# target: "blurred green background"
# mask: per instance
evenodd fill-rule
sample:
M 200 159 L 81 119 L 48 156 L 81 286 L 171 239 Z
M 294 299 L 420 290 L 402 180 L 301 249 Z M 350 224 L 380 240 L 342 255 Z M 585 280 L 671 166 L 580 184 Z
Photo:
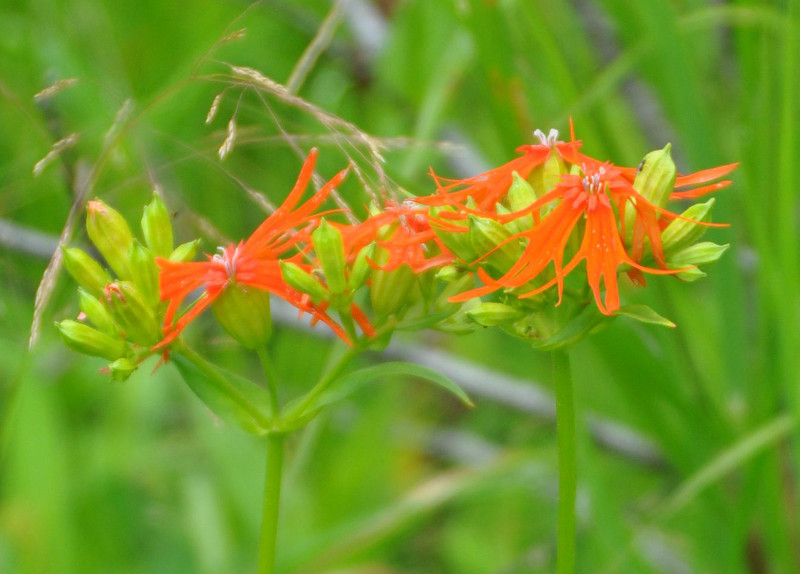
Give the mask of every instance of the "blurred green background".
M 432 191 L 428 166 L 445 176 L 464 177 L 509 160 L 536 128 L 567 130 L 570 115 L 589 155 L 635 166 L 646 152 L 671 141 L 681 173 L 741 160 L 733 186 L 718 194 L 717 219 L 732 224 L 708 235 L 733 247 L 705 280 L 693 285 L 654 276 L 645 290 L 623 289 L 624 300 L 649 304 L 679 324 L 675 331 L 622 320 L 576 347 L 573 356 L 580 422 L 578 570 L 584 573 L 800 572 L 800 445 L 796 434 L 800 403 L 800 269 L 797 198 L 800 181 L 798 1 L 475 0 L 225 1 L 2 0 L 0 13 L 0 572 L 253 572 L 255 564 L 264 455 L 262 441 L 216 422 L 168 365 L 150 375 L 150 363 L 121 385 L 96 372 L 103 363 L 65 350 L 51 323 L 77 313 L 74 284 L 62 271 L 41 311 L 41 340 L 28 352 L 36 289 L 74 204 L 78 205 L 65 239 L 87 247 L 81 211 L 87 197 L 99 196 L 135 221 L 155 185 L 161 189 L 174 215 L 178 241 L 203 236 L 205 251 L 247 235 L 266 214 L 264 196 L 278 203 L 293 183 L 302 161 L 292 146 L 321 148 L 320 174 L 328 178 L 352 159 L 364 180 L 351 176 L 344 193 L 358 213 L 373 194 Z M 464 385 L 479 405 L 473 412 L 417 381 L 373 386 L 290 440 L 279 553 L 280 572 L 511 574 L 554 571 L 556 460 L 548 359 L 502 333 L 486 330 L 462 338 L 429 332 L 401 341 L 386 354 L 437 366 Z M 333 346 L 321 326 L 309 332 L 289 316 L 276 330 L 274 350 L 284 400 L 313 385 Z M 208 316 L 188 333 L 208 357 L 243 374 L 257 376 L 258 364 L 224 337 Z M 290 89 L 255 89 L 230 67 L 247 66 Z M 216 155 L 235 116 L 236 145 L 224 162 Z M 380 144 L 385 166 L 371 157 L 368 142 Z M 210 104 L 222 92 L 215 118 L 206 126 Z M 63 139 L 61 154 L 33 169 Z M 60 80 L 60 90 L 33 97 Z

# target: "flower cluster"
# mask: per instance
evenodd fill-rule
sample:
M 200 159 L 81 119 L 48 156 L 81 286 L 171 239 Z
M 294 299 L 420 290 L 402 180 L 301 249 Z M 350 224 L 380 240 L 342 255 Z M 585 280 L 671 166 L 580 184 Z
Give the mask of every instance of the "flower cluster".
M 482 284 L 450 298 L 458 303 L 493 293 L 503 293 L 504 302 L 516 307 L 514 314 L 504 309 L 508 317 L 519 317 L 521 300 L 531 298 L 540 303 L 552 301 L 547 295 L 555 288 L 556 303 L 562 302 L 568 275 L 576 275 L 574 297 L 583 305 L 585 285 L 601 313 L 609 316 L 620 309 L 618 273 L 625 272 L 636 284 L 644 285 L 644 273 L 674 275 L 689 281 L 705 275 L 696 266 L 715 262 L 727 247 L 698 241 L 708 226 L 713 200 L 691 206 L 680 215 L 665 209 L 669 199 L 696 198 L 730 184 L 728 180 L 710 183 L 728 174 L 738 164 L 731 164 L 685 176 L 678 176 L 668 146 L 647 155 L 637 169 L 619 167 L 580 153 L 580 141 L 560 142 L 554 129 L 548 135 L 536 130 L 540 143 L 519 148 L 523 155 L 495 169 L 465 180 L 444 180 L 436 177 L 437 193 L 416 200 L 430 206 L 431 222 L 437 236 L 457 254 L 460 267 L 474 272 Z
M 173 249 L 172 229 L 166 209 L 157 194 L 146 208 L 142 224 L 144 244 L 136 240 L 122 217 L 97 199 L 89 204 L 88 233 L 116 277 L 75 247 L 64 249 L 66 267 L 81 285 L 81 316 L 94 326 L 68 320 L 58 324 L 67 343 L 81 351 L 110 359 L 113 372 L 129 373 L 144 356 L 169 349 L 188 325 L 209 306 L 226 331 L 247 349 L 263 348 L 271 333 L 270 295 L 280 297 L 332 330 L 349 344 L 363 344 L 402 326 L 412 307 L 419 311 L 407 324 L 464 332 L 477 325 L 499 325 L 520 336 L 543 341 L 589 307 L 605 317 L 621 312 L 619 275 L 624 272 L 636 285 L 645 285 L 644 274 L 671 275 L 690 281 L 705 275 L 697 266 L 714 262 L 728 246 L 698 241 L 710 223 L 712 200 L 690 206 L 680 214 L 667 210 L 669 200 L 697 198 L 730 184 L 729 180 L 717 181 L 735 168 L 735 163 L 683 176 L 678 175 L 668 145 L 645 156 L 638 168 L 623 168 L 582 154 L 580 140 L 560 141 L 555 130 L 546 135 L 537 130 L 538 144 L 519 147 L 521 156 L 499 167 L 465 180 L 446 180 L 433 174 L 436 192 L 371 209 L 369 216 L 355 224 L 334 221 L 340 210 L 323 210 L 326 200 L 345 179 L 348 170 L 342 171 L 304 201 L 318 152 L 311 150 L 294 186 L 280 206 L 246 239 L 219 249 L 201 262 L 192 261 L 197 241 Z M 569 302 L 558 318 L 553 314 L 566 298 Z

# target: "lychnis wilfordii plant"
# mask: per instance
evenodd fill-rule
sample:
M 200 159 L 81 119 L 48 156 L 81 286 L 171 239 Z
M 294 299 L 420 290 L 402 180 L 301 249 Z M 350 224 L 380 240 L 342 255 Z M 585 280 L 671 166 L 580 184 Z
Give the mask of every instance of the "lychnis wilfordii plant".
M 451 181 L 435 178 L 437 192 L 373 208 L 368 218 L 356 224 L 336 222 L 337 210 L 322 211 L 326 199 L 347 175 L 342 170 L 307 200 L 301 201 L 317 156 L 312 149 L 295 185 L 280 206 L 246 240 L 224 247 L 201 262 L 193 262 L 196 241 L 173 250 L 172 229 L 162 200 L 156 195 L 142 219 L 143 244 L 138 242 L 120 215 L 99 201 L 90 202 L 87 231 L 112 270 L 106 270 L 80 249 L 65 249 L 66 267 L 80 284 L 81 320 L 58 323 L 66 343 L 76 350 L 108 359 L 112 377 L 125 380 L 145 358 L 155 353 L 174 364 L 188 385 L 218 417 L 267 438 L 267 467 L 259 562 L 261 572 L 273 572 L 284 436 L 308 423 L 320 410 L 346 396 L 366 382 L 395 374 L 411 374 L 436 383 L 470 404 L 464 392 L 440 374 L 419 366 L 391 363 L 347 373 L 348 362 L 362 350 L 383 348 L 396 330 L 430 327 L 459 334 L 479 326 L 498 327 L 552 354 L 558 413 L 559 473 L 558 572 L 573 572 L 575 556 L 575 414 L 567 349 L 620 314 L 645 322 L 674 325 L 644 305 L 622 305 L 619 276 L 624 273 L 635 285 L 645 285 L 644 274 L 671 275 L 690 282 L 705 275 L 698 267 L 715 262 L 728 247 L 700 240 L 709 223 L 714 199 L 687 207 L 681 214 L 667 210 L 668 201 L 696 198 L 730 184 L 729 180 L 711 183 L 735 169 L 735 163 L 685 176 L 678 175 L 668 146 L 646 155 L 638 168 L 624 168 L 584 155 L 574 137 L 562 143 L 554 129 L 547 135 L 537 131 L 538 144 L 520 147 L 521 157 L 470 179 Z M 309 392 L 282 406 L 268 349 L 271 332 L 270 295 L 282 298 L 332 329 L 349 347 L 340 360 Z M 213 365 L 188 346 L 181 333 L 208 306 L 221 326 L 242 346 L 260 355 L 267 383 L 262 386 Z
M 556 129 L 547 135 L 537 130 L 538 144 L 519 147 L 522 156 L 488 172 L 465 180 L 445 181 L 437 178 L 437 194 L 417 198 L 407 209 L 418 217 L 426 217 L 438 243 L 452 251 L 451 263 L 439 275 L 452 281 L 462 275 L 475 276 L 481 284 L 450 297 L 451 302 L 465 304 L 467 318 L 483 326 L 495 326 L 531 342 L 535 349 L 552 352 L 558 423 L 559 474 L 558 572 L 573 572 L 575 557 L 575 529 L 574 506 L 576 490 L 575 415 L 567 349 L 617 315 L 626 315 L 643 322 L 671 326 L 675 325 L 644 305 L 621 305 L 618 276 L 625 273 L 635 285 L 645 286 L 644 274 L 671 275 L 690 282 L 706 275 L 699 267 L 714 263 L 729 246 L 699 241 L 710 224 L 710 214 L 714 199 L 687 207 L 680 215 L 665 208 L 670 200 L 693 199 L 727 186 L 731 181 L 712 182 L 730 173 L 738 164 L 726 165 L 688 175 L 679 175 L 670 154 L 670 145 L 647 154 L 637 168 L 624 168 L 584 155 L 573 135 L 570 142 L 559 141 Z
M 414 251 L 424 258 L 420 245 L 405 249 L 383 244 L 382 237 L 397 237 L 402 233 L 394 215 L 379 214 L 356 226 L 326 220 L 336 213 L 319 211 L 329 195 L 347 175 L 343 170 L 303 203 L 302 197 L 313 172 L 317 151 L 312 149 L 294 187 L 280 206 L 245 240 L 222 248 L 199 263 L 194 261 L 198 240 L 173 248 L 173 234 L 169 214 L 158 194 L 145 209 L 141 225 L 144 245 L 135 238 L 123 216 L 97 199 L 88 204 L 87 233 L 111 269 L 106 269 L 79 248 L 64 248 L 65 266 L 78 283 L 81 313 L 77 320 L 66 319 L 57 324 L 65 343 L 75 350 L 111 361 L 106 368 L 116 380 L 126 380 L 151 354 L 173 363 L 191 389 L 218 417 L 256 435 L 266 435 L 267 465 L 259 560 L 259 572 L 274 572 L 284 437 L 311 421 L 319 412 L 369 382 L 396 375 L 409 375 L 435 383 L 471 405 L 465 393 L 446 377 L 416 364 L 388 363 L 344 374 L 350 361 L 367 348 L 385 346 L 394 330 L 434 324 L 460 307 L 420 285 L 433 282 L 433 272 L 417 275 L 404 260 Z M 348 350 L 311 390 L 283 406 L 278 402 L 278 387 L 268 350 L 272 328 L 270 295 L 280 297 L 329 327 L 348 345 Z M 196 352 L 180 337 L 185 328 L 208 306 L 227 333 L 245 348 L 257 352 L 263 364 L 266 382 L 263 386 L 216 366 Z M 357 300 L 367 299 L 369 314 Z M 365 293 L 368 282 L 372 287 L 369 297 Z

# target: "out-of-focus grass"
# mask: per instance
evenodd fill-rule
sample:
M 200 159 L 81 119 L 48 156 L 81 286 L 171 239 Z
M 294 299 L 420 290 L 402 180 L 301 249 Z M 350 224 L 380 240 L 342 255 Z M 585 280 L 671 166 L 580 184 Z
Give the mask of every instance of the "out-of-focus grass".
M 580 408 L 629 426 L 656 443 L 668 465 L 654 470 L 582 441 L 579 452 L 579 570 L 583 572 L 788 572 L 800 569 L 797 420 L 800 410 L 797 148 L 797 2 L 583 1 L 575 3 L 412 0 L 375 4 L 355 2 L 297 95 L 385 140 L 388 176 L 410 191 L 430 192 L 427 166 L 455 176 L 457 154 L 440 141 L 464 143 L 489 166 L 508 160 L 536 127 L 565 129 L 571 115 L 589 153 L 634 166 L 646 151 L 672 141 L 681 172 L 739 160 L 734 186 L 718 195 L 718 217 L 732 226 L 708 234 L 733 248 L 704 281 L 690 285 L 655 277 L 646 290 L 625 289 L 626 299 L 651 304 L 680 325 L 668 332 L 620 320 L 573 352 Z M 27 1 L 3 7 L 0 37 L 0 219 L 55 236 L 60 232 L 74 197 L 73 177 L 104 157 L 93 192 L 135 218 L 155 182 L 175 211 L 179 240 L 204 235 L 206 248 L 247 234 L 265 214 L 244 187 L 278 201 L 293 182 L 300 162 L 281 135 L 281 127 L 303 148 L 322 147 L 321 173 L 330 176 L 357 152 L 353 138 L 333 137 L 311 114 L 262 91 L 229 89 L 211 126 L 203 123 L 213 97 L 233 81 L 225 60 L 285 83 L 331 7 L 328 1 L 237 3 L 90 2 Z M 0 244 L 0 572 L 243 572 L 253 570 L 263 458 L 260 441 L 214 423 L 168 365 L 150 376 L 145 368 L 124 384 L 109 384 L 96 363 L 62 349 L 49 322 L 76 313 L 72 283 L 62 276 L 46 311 L 42 340 L 30 354 L 25 352 L 36 287 L 47 261 Z M 468 413 L 426 387 L 392 383 L 356 396 L 291 442 L 280 557 L 282 572 L 548 572 L 554 561 L 555 437 L 552 425 L 485 400 Z M 425 341 L 546 386 L 549 363 L 503 335 L 482 332 L 462 339 L 440 336 Z M 329 343 L 283 325 L 273 344 L 284 397 L 311 385 L 329 353 Z M 193 327 L 193 335 L 215 359 L 246 374 L 257 372 L 253 359 L 238 352 L 208 320 Z M 35 179 L 30 170 L 56 140 L 75 132 L 79 143 Z M 215 157 L 233 113 L 240 129 L 238 146 L 224 163 Z M 31 97 L 55 80 L 72 77 L 80 81 L 39 107 Z M 104 147 L 104 136 L 127 98 L 133 109 L 113 145 Z M 353 177 L 344 192 L 358 210 L 368 199 Z M 246 27 L 246 36 L 206 52 L 223 36 Z M 431 442 L 441 429 L 459 431 L 435 449 Z M 378 189 L 378 173 L 361 157 L 368 182 Z M 364 15 L 376 9 L 386 31 Z M 368 49 L 370 37 L 380 45 L 374 59 Z M 85 241 L 79 224 L 72 242 Z

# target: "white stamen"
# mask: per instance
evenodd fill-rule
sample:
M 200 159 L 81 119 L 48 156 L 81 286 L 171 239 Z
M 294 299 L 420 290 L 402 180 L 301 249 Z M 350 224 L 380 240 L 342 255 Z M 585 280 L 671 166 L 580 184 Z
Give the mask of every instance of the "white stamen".
M 543 145 L 553 148 L 558 142 L 558 137 L 559 133 L 557 129 L 551 129 L 547 135 L 540 129 L 536 129 L 534 132 L 534 136 L 538 139 L 541 145 Z
M 235 279 L 239 253 L 239 247 L 237 246 L 230 257 L 228 255 L 228 251 L 223 247 L 219 247 L 216 249 L 220 252 L 212 256 L 212 260 L 222 265 L 229 279 Z

